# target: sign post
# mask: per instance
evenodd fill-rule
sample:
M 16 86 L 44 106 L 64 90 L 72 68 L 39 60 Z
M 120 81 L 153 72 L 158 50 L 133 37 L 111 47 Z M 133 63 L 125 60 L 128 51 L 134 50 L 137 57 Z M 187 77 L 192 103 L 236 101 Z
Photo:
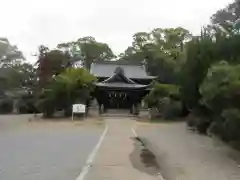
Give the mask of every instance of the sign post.
M 72 122 L 74 119 L 74 114 L 84 114 L 85 117 L 86 107 L 86 105 L 82 104 L 73 104 L 72 109 Z

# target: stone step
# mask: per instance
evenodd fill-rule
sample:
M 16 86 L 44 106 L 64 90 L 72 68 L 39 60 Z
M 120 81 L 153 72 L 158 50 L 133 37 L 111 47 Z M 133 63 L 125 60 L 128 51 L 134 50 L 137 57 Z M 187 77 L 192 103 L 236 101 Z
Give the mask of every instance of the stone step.
M 102 114 L 101 115 L 101 116 L 106 117 L 132 117 L 136 116 L 132 114 L 128 111 L 130 110 L 122 109 L 108 109 L 108 111 L 106 113 Z

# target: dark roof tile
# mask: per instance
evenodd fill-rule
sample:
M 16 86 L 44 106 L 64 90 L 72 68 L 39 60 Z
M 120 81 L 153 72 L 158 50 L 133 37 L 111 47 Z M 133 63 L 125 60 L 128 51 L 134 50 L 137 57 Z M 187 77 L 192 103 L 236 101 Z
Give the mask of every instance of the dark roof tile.
M 104 62 L 106 63 L 94 63 L 91 65 L 91 69 L 90 72 L 94 75 L 98 77 L 111 77 L 114 73 L 117 67 L 121 67 L 124 71 L 125 76 L 129 78 L 136 79 L 152 79 L 156 77 L 146 75 L 147 74 L 145 68 L 143 65 L 126 65 L 114 63 L 108 63 Z
M 97 86 L 101 87 L 116 88 L 129 88 L 133 89 L 144 88 L 148 87 L 148 85 L 132 84 L 120 83 L 121 82 L 111 83 L 103 83 L 99 82 L 101 83 L 96 83 Z

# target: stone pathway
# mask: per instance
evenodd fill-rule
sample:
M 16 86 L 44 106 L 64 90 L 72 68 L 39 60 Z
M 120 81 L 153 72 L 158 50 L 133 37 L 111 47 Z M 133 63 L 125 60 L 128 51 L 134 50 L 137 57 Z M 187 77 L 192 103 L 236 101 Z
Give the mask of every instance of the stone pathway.
M 154 176 L 154 171 L 155 171 L 154 167 L 145 167 L 142 163 L 140 159 L 140 149 L 137 147 L 141 147 L 136 144 L 137 142 L 133 139 L 134 135 L 131 129 L 134 125 L 135 121 L 128 118 L 120 118 L 116 119 L 112 118 L 106 121 L 108 125 L 108 131 L 103 142 L 89 171 L 85 179 L 88 180 L 155 180 L 157 172 Z M 147 172 L 153 172 L 151 173 L 145 173 Z M 148 169 L 148 171 L 145 170 Z

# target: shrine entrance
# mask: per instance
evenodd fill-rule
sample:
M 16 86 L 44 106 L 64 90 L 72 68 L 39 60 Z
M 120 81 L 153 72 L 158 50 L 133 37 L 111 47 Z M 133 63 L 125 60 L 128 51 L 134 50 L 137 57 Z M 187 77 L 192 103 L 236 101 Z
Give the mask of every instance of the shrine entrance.
M 99 108 L 99 113 L 107 113 L 108 109 L 127 109 L 130 113 L 137 114 L 139 108 L 141 104 L 142 99 L 147 95 L 151 88 L 151 82 L 156 77 L 148 76 L 145 71 L 145 67 L 141 65 L 117 65 L 110 63 L 108 64 L 92 64 L 91 71 L 94 74 L 98 77 L 98 82 L 95 84 L 96 86 L 94 93 L 94 97 L 96 98 Z M 102 76 L 98 75 L 100 73 L 105 73 L 106 71 L 112 74 L 106 78 L 106 73 Z
M 125 109 L 130 108 L 129 101 L 129 94 L 127 92 L 115 91 L 109 91 L 108 94 L 109 99 L 108 97 L 109 102 L 106 104 L 108 104 L 108 108 L 111 109 Z
M 96 91 L 96 98 L 99 105 L 99 112 L 102 113 L 108 113 L 106 112 L 110 109 L 125 109 L 129 111 L 129 113 L 136 113 L 136 109 L 141 105 L 141 102 L 144 97 L 148 92 L 149 91 L 144 88 L 145 89 L 123 89 L 125 88 L 119 89 L 113 89 L 103 88 L 97 87 Z

